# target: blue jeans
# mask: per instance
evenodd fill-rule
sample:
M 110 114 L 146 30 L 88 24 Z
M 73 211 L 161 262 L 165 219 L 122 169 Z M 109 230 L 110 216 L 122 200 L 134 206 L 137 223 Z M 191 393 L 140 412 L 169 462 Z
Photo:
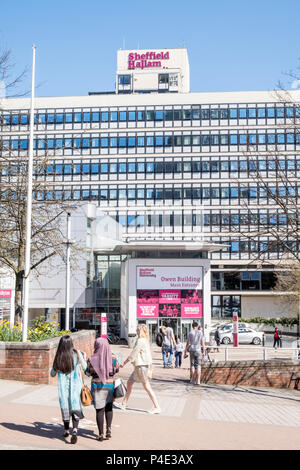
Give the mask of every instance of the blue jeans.
M 175 367 L 181 366 L 182 362 L 182 351 L 175 351 Z
M 163 347 L 162 349 L 163 361 L 164 367 L 166 367 L 172 364 L 173 354 L 173 348 L 171 347 Z

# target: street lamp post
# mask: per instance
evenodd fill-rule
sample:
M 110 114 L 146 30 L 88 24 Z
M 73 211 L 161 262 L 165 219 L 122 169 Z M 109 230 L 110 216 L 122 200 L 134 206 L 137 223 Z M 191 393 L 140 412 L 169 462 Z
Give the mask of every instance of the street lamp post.
M 65 308 L 65 329 L 69 331 L 70 322 L 69 318 L 70 304 L 70 258 L 71 236 L 71 214 L 67 212 L 67 235 L 66 248 L 67 246 L 66 253 L 66 287 Z
M 31 98 L 30 121 L 29 153 L 28 156 L 28 178 L 27 191 L 26 214 L 26 238 L 25 257 L 24 280 L 24 294 L 23 315 L 22 342 L 27 342 L 28 326 L 28 318 L 29 296 L 30 267 L 31 241 L 32 206 L 32 190 L 33 182 L 32 184 L 33 162 L 33 147 L 34 125 L 34 106 L 35 72 L 35 59 L 36 45 L 31 46 L 33 50 L 32 65 L 32 77 Z

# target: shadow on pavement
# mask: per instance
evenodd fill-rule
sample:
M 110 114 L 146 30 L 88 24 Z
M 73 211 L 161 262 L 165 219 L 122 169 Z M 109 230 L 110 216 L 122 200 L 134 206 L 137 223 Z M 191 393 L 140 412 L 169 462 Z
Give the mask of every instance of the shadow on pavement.
M 14 431 L 18 431 L 22 433 L 26 433 L 32 435 L 42 437 L 49 439 L 56 439 L 65 442 L 63 437 L 64 429 L 63 425 L 56 425 L 48 424 L 41 422 L 33 422 L 32 425 L 18 425 L 14 423 L 8 423 L 2 422 L 0 425 L 10 430 Z M 92 431 L 87 430 L 83 428 L 81 430 L 79 427 L 78 438 L 83 437 L 95 440 L 96 434 Z

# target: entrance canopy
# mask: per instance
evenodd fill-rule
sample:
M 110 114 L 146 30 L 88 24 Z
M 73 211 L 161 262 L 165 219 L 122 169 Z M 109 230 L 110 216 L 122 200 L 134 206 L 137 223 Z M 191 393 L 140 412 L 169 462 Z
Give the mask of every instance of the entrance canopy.
M 117 241 L 113 241 L 116 242 L 110 246 L 112 247 L 99 248 L 94 248 L 94 251 L 103 253 L 103 252 L 115 254 L 128 254 L 139 251 L 154 251 L 191 252 L 212 252 L 217 251 L 225 247 L 225 245 L 218 244 L 201 241 L 189 242 L 167 241 L 152 241 L 132 242 L 126 243 Z

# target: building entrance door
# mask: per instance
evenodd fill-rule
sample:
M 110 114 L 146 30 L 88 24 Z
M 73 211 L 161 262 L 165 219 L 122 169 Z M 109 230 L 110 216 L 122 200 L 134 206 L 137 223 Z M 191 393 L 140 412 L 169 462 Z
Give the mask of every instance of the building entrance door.
M 150 344 L 156 342 L 156 336 L 158 332 L 158 325 L 157 320 L 147 320 L 146 323 L 149 333 L 150 340 Z
M 188 338 L 188 335 L 192 328 L 192 324 L 193 320 L 181 320 L 181 341 L 182 343 L 186 343 Z
M 160 318 L 159 321 L 159 327 L 161 327 L 166 321 L 170 322 L 170 325 L 173 330 L 174 334 L 175 337 L 179 335 L 180 337 L 180 319 L 174 318 Z

